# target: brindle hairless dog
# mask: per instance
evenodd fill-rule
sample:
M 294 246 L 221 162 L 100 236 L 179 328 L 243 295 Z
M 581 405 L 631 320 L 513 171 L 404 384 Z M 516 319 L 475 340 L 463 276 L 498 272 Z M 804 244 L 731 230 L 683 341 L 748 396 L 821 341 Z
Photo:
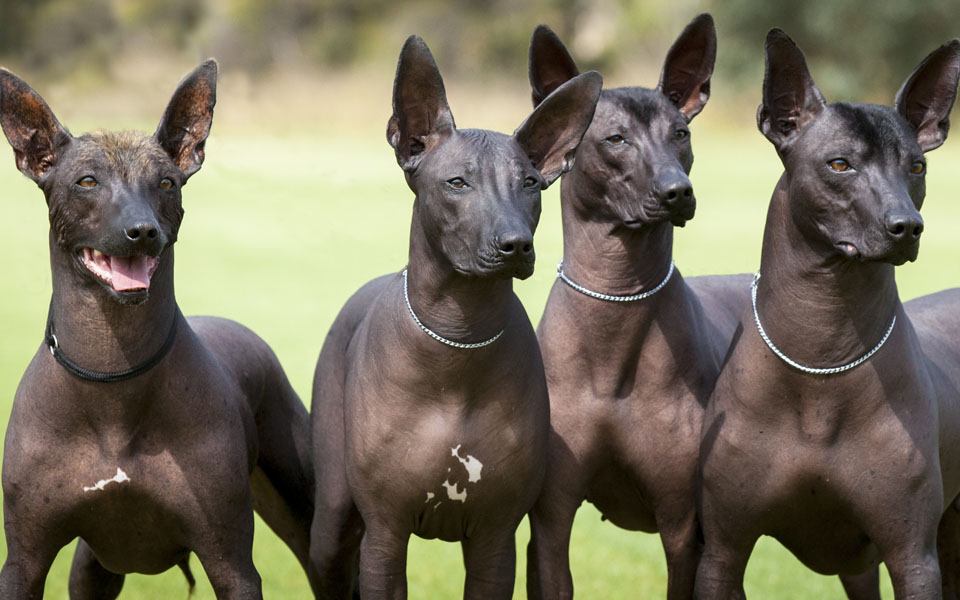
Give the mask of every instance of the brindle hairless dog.
M 695 506 L 695 480 L 703 409 L 736 326 L 737 306 L 747 301 L 748 276 L 694 278 L 689 286 L 672 264 L 673 230 L 694 216 L 695 200 L 689 174 L 693 161 L 688 124 L 707 103 L 716 50 L 716 38 L 712 17 L 703 14 L 688 25 L 668 52 L 659 84 L 654 90 L 636 87 L 604 89 L 592 123 L 578 149 L 573 169 L 562 180 L 564 252 L 561 276 L 553 287 L 538 331 L 550 395 L 552 427 L 548 471 L 543 492 L 531 514 L 532 533 L 528 564 L 528 593 L 533 598 L 568 598 L 574 593 L 568 558 L 571 529 L 578 506 L 587 498 L 617 527 L 660 533 L 667 557 L 669 598 L 691 597 L 700 549 Z M 534 32 L 530 54 L 530 73 L 535 105 L 547 93 L 579 71 L 559 39 L 543 25 Z
M 255 507 L 306 565 L 313 482 L 309 458 L 309 417 L 268 346 L 247 329 L 230 321 L 208 317 L 185 320 L 178 308 L 173 288 L 174 245 L 181 221 L 181 187 L 201 166 L 215 102 L 217 63 L 208 60 L 187 77 L 174 94 L 155 134 L 97 133 L 72 137 L 37 93 L 10 72 L 0 69 L 0 123 L 14 151 L 18 168 L 43 189 L 50 215 L 49 243 L 53 286 L 47 337 L 30 364 L 18 388 L 6 436 L 3 466 L 4 516 L 8 554 L 0 576 L 0 598 L 41 598 L 50 563 L 64 545 L 79 536 L 70 579 L 71 598 L 114 598 L 120 593 L 125 573 L 157 573 L 179 564 L 189 576 L 188 553 L 196 552 L 219 598 L 261 598 L 260 578 L 252 562 L 253 512 Z
M 702 520 L 706 545 L 696 581 L 699 599 L 743 598 L 743 572 L 758 536 L 772 535 L 815 572 L 857 575 L 847 592 L 852 596 L 878 598 L 877 562 L 886 563 L 897 599 L 957 598 L 960 573 L 960 349 L 960 289 L 950 290 L 900 304 L 893 267 L 916 259 L 923 225 L 919 212 L 925 193 L 926 153 L 944 142 L 960 75 L 960 40 L 954 40 L 932 52 L 909 77 L 896 96 L 895 108 L 842 102 L 827 104 L 812 80 L 800 49 L 780 30 L 772 30 L 767 38 L 763 102 L 758 111 L 758 126 L 775 147 L 785 167 L 769 206 L 754 307 L 746 306 L 739 331 L 707 408 L 702 449 Z
M 466 573 L 466 598 L 511 598 L 515 573 L 515 530 L 539 493 L 545 466 L 549 422 L 547 392 L 536 337 L 522 305 L 512 291 L 512 278 L 527 278 L 534 269 L 533 234 L 540 215 L 540 193 L 567 168 L 593 114 L 602 83 L 599 74 L 589 72 L 567 83 L 543 102 L 511 136 L 484 130 L 457 129 L 446 100 L 442 79 L 426 44 L 412 36 L 401 50 L 387 135 L 415 198 L 407 270 L 372 280 L 348 301 L 328 335 L 317 366 L 312 413 L 317 476 L 317 499 L 311 552 L 321 597 L 348 597 L 358 548 L 360 553 L 360 588 L 364 599 L 406 596 L 406 554 L 409 535 L 462 542 Z

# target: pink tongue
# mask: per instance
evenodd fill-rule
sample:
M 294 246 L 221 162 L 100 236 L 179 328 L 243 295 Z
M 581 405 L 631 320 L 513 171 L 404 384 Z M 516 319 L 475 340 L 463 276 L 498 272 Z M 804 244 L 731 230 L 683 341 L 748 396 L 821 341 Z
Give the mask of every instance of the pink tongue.
M 127 291 L 139 289 L 149 289 L 151 272 L 157 260 L 155 257 L 144 256 L 120 257 L 112 256 L 110 262 L 112 271 L 111 284 L 116 291 Z

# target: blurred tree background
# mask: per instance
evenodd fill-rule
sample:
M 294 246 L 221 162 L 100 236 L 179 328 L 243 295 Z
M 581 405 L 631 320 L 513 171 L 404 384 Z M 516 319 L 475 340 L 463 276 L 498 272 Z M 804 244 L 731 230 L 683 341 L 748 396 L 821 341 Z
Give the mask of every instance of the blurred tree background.
M 780 25 L 806 50 L 817 80 L 829 97 L 890 101 L 893 92 L 926 51 L 960 33 L 960 7 L 957 0 L 846 0 L 814 1 L 724 0 L 427 0 L 400 2 L 385 0 L 138 0 L 0 0 L 0 62 L 40 78 L 70 81 L 72 77 L 102 82 L 111 80 L 118 57 L 140 56 L 155 61 L 166 58 L 185 63 L 210 54 L 219 58 L 226 73 L 241 70 L 252 77 L 279 70 L 310 74 L 349 70 L 362 65 L 387 65 L 393 61 L 402 39 L 411 32 L 423 35 L 436 53 L 446 76 L 483 81 L 507 76 L 520 79 L 531 28 L 539 22 L 550 24 L 570 46 L 581 67 L 599 68 L 606 75 L 643 75 L 648 86 L 655 80 L 664 51 L 682 26 L 698 12 L 709 11 L 716 17 L 720 38 L 718 74 L 730 99 L 758 96 L 762 65 L 762 42 L 766 29 Z

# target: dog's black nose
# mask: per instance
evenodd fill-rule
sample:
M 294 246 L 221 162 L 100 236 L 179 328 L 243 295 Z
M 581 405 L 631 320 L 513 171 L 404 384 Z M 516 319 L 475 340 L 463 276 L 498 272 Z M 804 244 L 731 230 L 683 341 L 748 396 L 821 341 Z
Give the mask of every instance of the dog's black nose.
M 520 257 L 526 256 L 532 253 L 533 249 L 532 235 L 526 234 L 514 233 L 502 236 L 498 239 L 497 248 L 500 255 L 505 258 Z
M 692 185 L 688 182 L 677 181 L 661 189 L 659 194 L 662 201 L 669 206 L 671 206 L 680 202 L 687 201 L 692 197 L 693 193 Z
M 158 235 L 158 229 L 156 225 L 147 223 L 138 223 L 125 229 L 125 234 L 128 239 L 132 241 L 143 241 L 155 239 Z
M 922 217 L 915 211 L 890 211 L 885 217 L 885 226 L 889 236 L 896 242 L 907 241 L 915 241 L 919 239 L 924 229 L 924 225 Z

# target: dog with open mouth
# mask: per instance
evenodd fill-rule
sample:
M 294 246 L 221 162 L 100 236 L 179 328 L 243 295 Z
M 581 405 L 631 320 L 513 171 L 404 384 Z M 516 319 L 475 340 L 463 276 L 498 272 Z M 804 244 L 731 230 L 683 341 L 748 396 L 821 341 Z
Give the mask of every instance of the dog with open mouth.
M 183 215 L 180 190 L 203 163 L 216 97 L 217 64 L 211 59 L 189 74 L 174 92 L 155 134 L 101 132 L 72 136 L 32 87 L 8 71 L 0 69 L 0 124 L 13 150 L 18 168 L 41 187 L 49 208 L 52 293 L 45 339 L 20 382 L 6 434 L 2 476 L 7 556 L 0 575 L 0 597 L 7 599 L 41 598 L 50 564 L 63 546 L 79 537 L 69 581 L 71 598 L 114 598 L 120 593 L 126 573 L 158 573 L 178 564 L 193 585 L 188 556 L 195 552 L 219 598 L 261 598 L 261 581 L 252 559 L 254 508 L 306 566 L 313 491 L 308 415 L 268 345 L 238 323 L 212 317 L 184 318 L 177 305 L 173 285 L 174 245 Z

